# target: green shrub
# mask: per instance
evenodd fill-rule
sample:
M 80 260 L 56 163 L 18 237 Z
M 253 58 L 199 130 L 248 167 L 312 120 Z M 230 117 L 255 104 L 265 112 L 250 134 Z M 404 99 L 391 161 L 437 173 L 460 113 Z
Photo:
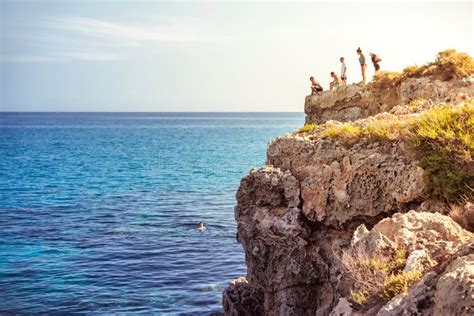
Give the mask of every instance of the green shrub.
M 426 192 L 428 198 L 451 202 L 458 200 L 464 194 L 472 195 L 470 188 L 474 187 L 474 175 L 469 171 L 466 163 L 472 159 L 471 154 L 474 150 L 474 105 L 472 101 L 459 108 L 444 106 L 435 107 L 427 111 L 409 126 L 409 140 L 416 149 L 420 150 L 421 154 L 420 164 L 429 179 Z
M 315 130 L 317 126 L 316 124 L 305 124 L 304 126 L 297 131 L 297 133 L 306 133 L 311 132 Z
M 361 306 L 366 304 L 368 299 L 367 298 L 367 294 L 361 291 L 351 291 L 351 297 L 352 299 L 356 304 L 361 305 Z
M 390 299 L 395 296 L 401 293 L 407 293 L 409 288 L 412 284 L 420 279 L 422 275 L 422 271 L 416 270 L 414 271 L 408 271 L 410 272 L 403 271 L 390 275 L 384 283 L 383 286 L 383 298 Z
M 362 133 L 365 137 L 370 138 L 377 140 L 393 140 L 398 138 L 401 128 L 401 123 L 395 118 L 391 119 L 377 119 L 372 121 L 365 125 L 363 129 L 363 133 Z
M 356 138 L 362 135 L 362 129 L 358 126 L 350 123 L 346 123 L 335 125 L 326 125 L 325 129 L 322 131 L 322 135 L 320 135 L 324 137 L 333 138 L 338 137 L 347 139 L 352 138 Z

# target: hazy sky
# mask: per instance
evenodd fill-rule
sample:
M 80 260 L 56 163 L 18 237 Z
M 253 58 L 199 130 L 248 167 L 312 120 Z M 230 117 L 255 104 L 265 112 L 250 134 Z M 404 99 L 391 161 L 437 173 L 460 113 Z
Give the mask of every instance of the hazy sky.
M 409 1 L 398 3 L 367 2 L 363 3 L 331 2 L 294 3 L 218 2 L 86 1 L 0 1 L 0 110 L 7 111 L 303 111 L 304 96 L 310 92 L 308 77 L 313 74 L 327 89 L 330 71 L 340 71 L 339 56 L 346 56 L 349 82 L 361 81 L 355 49 L 360 46 L 367 55 L 371 50 L 382 57 L 382 70 L 400 70 L 407 65 L 433 60 L 437 51 L 452 48 L 473 54 L 473 2 L 419 2 Z M 369 63 L 369 75 L 373 74 L 373 66 Z

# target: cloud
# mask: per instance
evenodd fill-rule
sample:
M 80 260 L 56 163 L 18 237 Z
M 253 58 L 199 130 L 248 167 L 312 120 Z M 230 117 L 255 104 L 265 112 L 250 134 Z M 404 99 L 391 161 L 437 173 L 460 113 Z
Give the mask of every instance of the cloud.
M 45 19 L 25 32 L 26 25 L 22 24 L 4 26 L 9 30 L 9 38 L 4 37 L 3 42 L 8 51 L 0 51 L 0 62 L 5 63 L 61 62 L 74 60 L 83 61 L 107 61 L 124 59 L 136 53 L 142 46 L 156 42 L 170 42 L 191 43 L 218 39 L 210 26 L 195 18 L 184 17 L 152 17 L 148 24 L 134 25 L 86 17 L 77 17 L 65 19 Z M 15 33 L 19 36 L 13 40 L 23 40 L 25 44 L 21 47 L 11 50 L 8 42 L 13 38 Z
M 195 26 L 190 26 L 185 23 L 168 23 L 155 26 L 133 26 L 124 24 L 114 23 L 108 21 L 89 18 L 74 18 L 64 22 L 62 26 L 64 29 L 79 32 L 89 36 L 104 38 L 112 40 L 122 40 L 139 42 L 150 41 L 190 42 L 195 42 L 205 39 L 202 35 L 195 31 Z
M 27 63 L 50 62 L 67 62 L 76 60 L 77 61 L 110 61 L 117 60 L 121 59 L 121 56 L 116 54 L 91 52 L 80 52 L 70 52 L 56 53 L 49 55 L 0 55 L 0 63 Z

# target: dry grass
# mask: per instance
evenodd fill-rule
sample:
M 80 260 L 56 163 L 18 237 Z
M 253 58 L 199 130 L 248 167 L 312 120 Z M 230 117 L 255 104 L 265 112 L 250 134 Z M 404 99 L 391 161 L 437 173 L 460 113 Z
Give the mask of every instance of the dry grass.
M 321 133 L 321 136 L 331 138 L 340 137 L 345 139 L 349 139 L 360 138 L 362 131 L 361 127 L 351 123 L 345 123 L 341 124 L 327 124 Z
M 354 282 L 351 291 L 351 298 L 353 302 L 361 306 L 373 303 L 382 300 L 388 300 L 400 293 L 406 293 L 411 285 L 422 276 L 422 271 L 407 272 L 403 270 L 407 259 L 407 254 L 404 249 L 400 249 L 390 254 L 375 253 L 371 255 L 360 249 L 354 252 L 343 252 L 341 260 L 347 271 L 350 277 Z
M 448 49 L 438 53 L 435 61 L 421 66 L 410 66 L 405 68 L 402 73 L 387 71 L 381 71 L 376 74 L 372 82 L 370 83 L 372 88 L 376 90 L 381 91 L 388 89 L 391 87 L 397 87 L 404 80 L 408 78 L 416 78 L 427 77 L 444 81 L 470 76 L 474 74 L 474 59 L 466 53 L 458 52 L 452 49 Z
M 465 198 L 465 203 L 459 204 L 452 204 L 449 208 L 448 213 L 450 217 L 462 227 L 467 230 L 474 232 L 474 203 L 473 203 Z
M 398 273 L 390 275 L 383 285 L 383 297 L 389 300 L 393 297 L 401 293 L 407 293 L 409 289 L 412 284 L 420 279 L 422 275 L 422 271 L 416 270 L 414 271 L 408 271 L 410 272 L 402 271 Z
M 474 74 L 474 59 L 470 57 L 467 53 L 458 52 L 452 49 L 449 49 L 438 53 L 435 61 L 419 67 L 415 66 L 411 66 L 404 69 L 402 76 L 405 78 L 431 77 L 433 79 L 438 79 L 444 81 L 469 76 Z
M 397 87 L 401 82 L 404 78 L 402 74 L 398 72 L 388 71 L 379 71 L 374 75 L 373 80 L 370 84 L 371 89 L 382 91 L 388 89 L 392 87 Z

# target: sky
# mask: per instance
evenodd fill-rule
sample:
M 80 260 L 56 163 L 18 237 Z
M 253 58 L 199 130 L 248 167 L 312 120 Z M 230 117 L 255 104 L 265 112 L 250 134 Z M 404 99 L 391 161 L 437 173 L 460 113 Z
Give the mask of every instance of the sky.
M 405 66 L 425 63 L 435 58 L 437 52 L 451 48 L 474 55 L 473 2 L 408 1 L 398 2 L 279 2 L 195 2 L 58 0 L 50 1 L 0 0 L 0 111 L 133 111 L 166 112 L 191 111 L 303 111 L 304 99 L 310 92 L 309 76 L 314 76 L 328 89 L 331 71 L 340 72 L 339 57 L 345 56 L 349 83 L 361 81 L 356 49 L 360 46 L 368 58 L 368 52 L 376 52 L 382 59 L 382 70 L 401 71 Z M 368 63 L 369 78 L 373 73 L 373 67 Z

